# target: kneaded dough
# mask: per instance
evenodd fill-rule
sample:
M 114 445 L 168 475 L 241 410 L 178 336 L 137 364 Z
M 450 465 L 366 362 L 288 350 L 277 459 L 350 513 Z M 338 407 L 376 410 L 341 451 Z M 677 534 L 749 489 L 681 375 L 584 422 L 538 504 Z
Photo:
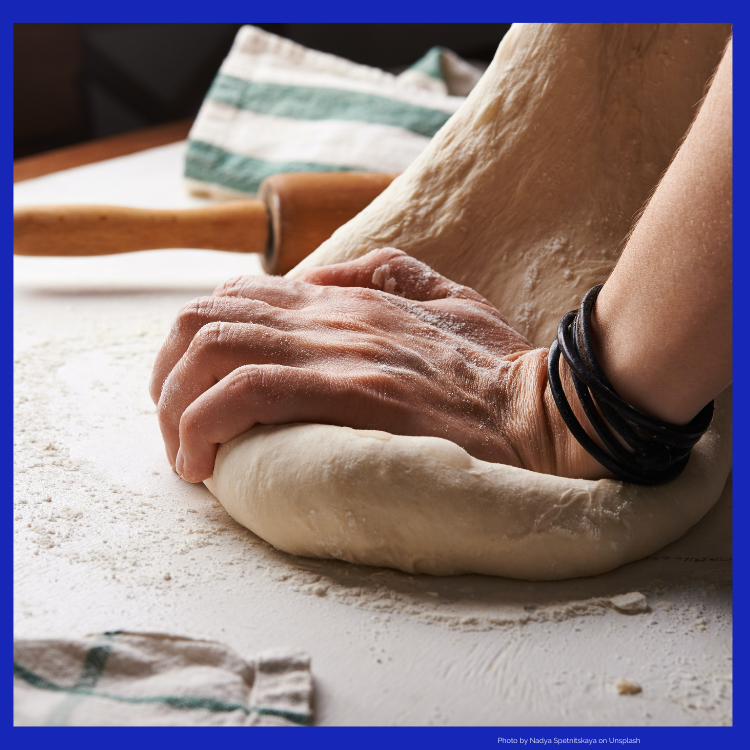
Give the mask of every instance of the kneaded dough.
M 411 166 L 365 209 L 287 274 L 294 279 L 306 268 L 351 260 L 380 247 L 397 247 L 454 281 L 474 288 L 494 304 L 513 326 L 537 346 L 550 346 L 562 315 L 578 306 L 586 291 L 608 277 L 635 216 L 668 166 L 692 119 L 731 32 L 730 24 L 589 24 L 514 24 L 503 39 L 493 61 L 474 90 Z
M 299 424 L 256 427 L 220 448 L 213 478 L 205 483 L 233 518 L 281 550 L 301 556 L 342 559 L 351 562 L 436 575 L 479 573 L 534 580 L 546 580 L 595 575 L 648 555 L 682 535 L 712 507 L 724 487 L 731 463 L 730 426 L 731 399 L 726 393 L 718 401 L 713 425 L 696 447 L 687 468 L 679 478 L 664 487 L 648 488 L 611 480 L 572 480 L 478 460 L 455 444 L 442 438 L 396 436 L 388 433 L 322 425 Z
M 732 29 L 728 24 L 514 24 L 480 83 L 419 158 L 372 203 L 288 275 L 295 278 L 304 268 L 354 259 L 375 248 L 393 246 L 410 253 L 452 279 L 479 290 L 537 347 L 551 344 L 559 318 L 612 269 L 633 217 L 667 166 L 685 132 Z M 205 484 L 236 520 L 285 552 L 440 575 L 482 573 L 534 580 L 593 575 L 646 556 L 682 535 L 715 504 L 731 469 L 731 391 L 720 395 L 713 424 L 694 450 L 686 471 L 673 483 L 652 489 L 611 480 L 572 480 L 481 461 L 447 440 L 309 424 L 257 427 L 219 448 L 213 478 Z

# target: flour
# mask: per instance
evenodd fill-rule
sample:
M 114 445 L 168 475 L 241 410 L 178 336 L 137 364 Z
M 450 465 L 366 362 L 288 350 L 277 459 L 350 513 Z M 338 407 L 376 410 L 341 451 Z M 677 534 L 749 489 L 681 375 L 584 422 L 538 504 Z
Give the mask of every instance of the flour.
M 234 522 L 204 488 L 180 482 L 167 463 L 147 385 L 153 359 L 180 307 L 225 279 L 252 269 L 254 259 L 230 254 L 189 251 L 160 251 L 102 258 L 16 258 L 14 311 L 16 468 L 14 507 L 14 633 L 21 637 L 65 636 L 123 628 L 178 633 L 225 642 L 248 655 L 264 645 L 298 644 L 310 652 L 322 685 L 316 712 L 322 724 L 401 725 L 732 725 L 731 492 L 685 537 L 647 559 L 602 576 L 559 583 L 530 583 L 483 576 L 431 577 L 291 556 L 277 551 Z M 99 202 L 139 206 L 188 207 L 180 190 L 184 143 L 15 185 L 15 196 L 27 203 Z M 610 600 L 637 591 L 644 595 L 650 611 L 628 616 L 609 606 L 574 607 L 578 613 L 558 620 L 536 612 L 567 611 L 569 603 Z M 641 696 L 619 696 L 613 685 L 622 676 L 643 686 Z M 477 223 L 468 215 L 458 237 L 471 236 Z M 405 225 L 393 224 L 393 245 Z M 424 216 L 436 208 L 425 198 Z
M 118 580 L 136 595 L 142 585 L 156 591 L 166 587 L 189 587 L 189 580 L 225 580 L 229 569 L 240 572 L 247 583 L 256 575 L 281 583 L 291 591 L 371 611 L 403 614 L 422 622 L 458 630 L 481 630 L 535 622 L 563 622 L 571 618 L 627 611 L 631 599 L 636 611 L 646 614 L 649 596 L 660 597 L 671 582 L 687 575 L 694 582 L 708 574 L 687 573 L 691 558 L 705 559 L 703 551 L 661 550 L 647 575 L 637 575 L 638 566 L 630 566 L 629 576 L 604 577 L 604 583 L 576 582 L 538 585 L 473 575 L 455 579 L 418 576 L 338 562 L 297 558 L 278 551 L 238 525 L 204 489 L 180 482 L 169 469 L 155 424 L 155 411 L 144 388 L 173 307 L 167 306 L 161 318 L 85 316 L 75 322 L 74 333 L 28 343 L 15 355 L 15 504 L 16 540 L 34 555 L 52 555 L 79 565 L 93 565 L 110 580 Z M 116 481 L 79 448 L 72 455 L 69 446 L 78 436 L 84 436 L 87 446 L 102 445 L 109 464 L 127 463 L 128 442 L 152 441 L 156 452 L 153 467 L 141 472 L 132 466 L 130 481 Z M 697 612 L 689 627 L 708 628 L 704 616 Z M 709 555 L 727 561 L 726 553 L 708 549 Z M 23 341 L 23 316 L 18 317 L 19 341 Z M 191 557 L 201 553 L 200 573 Z M 664 571 L 662 578 L 654 574 L 654 563 Z
M 137 318 L 114 325 L 103 319 L 77 323 L 84 331 L 75 336 L 59 337 L 26 347 L 15 359 L 16 392 L 15 515 L 17 540 L 34 548 L 33 554 L 55 555 L 81 565 L 94 564 L 107 579 L 120 580 L 135 593 L 143 586 L 154 591 L 169 587 L 187 587 L 196 576 L 219 581 L 226 578 L 228 569 L 239 571 L 246 581 L 258 576 L 280 583 L 294 592 L 377 612 L 405 615 L 418 621 L 458 630 L 483 630 L 537 622 L 562 622 L 575 617 L 602 616 L 612 611 L 647 611 L 646 596 L 622 588 L 628 581 L 615 575 L 611 584 L 569 583 L 536 585 L 470 575 L 457 579 L 412 575 L 334 561 L 315 561 L 282 553 L 235 523 L 205 489 L 180 482 L 170 470 L 163 456 L 138 484 L 111 481 L 96 464 L 67 448 L 74 434 L 93 429 L 92 441 L 98 441 L 97 424 L 103 430 L 108 408 L 115 403 L 119 412 L 128 401 L 125 411 L 137 432 L 145 427 L 153 434 L 156 413 L 145 392 L 151 364 L 163 336 L 158 320 L 144 333 L 144 321 Z M 166 501 L 159 485 L 172 495 L 174 485 L 190 492 L 186 505 Z M 630 577 L 644 592 L 654 589 L 647 581 L 647 577 Z M 189 558 L 203 552 L 201 573 Z
M 36 296 L 15 311 L 15 632 L 40 636 L 132 627 L 185 632 L 198 637 L 222 638 L 234 621 L 233 639 L 267 625 L 269 644 L 276 644 L 285 626 L 300 622 L 294 642 L 307 647 L 317 637 L 312 612 L 342 625 L 336 632 L 336 649 L 343 650 L 341 674 L 350 674 L 349 644 L 362 643 L 362 680 L 378 684 L 370 669 L 418 670 L 410 655 L 419 660 L 421 675 L 436 660 L 434 682 L 444 673 L 510 707 L 523 695 L 530 723 L 554 708 L 559 721 L 574 715 L 577 722 L 656 723 L 731 724 L 731 604 L 731 497 L 729 493 L 689 535 L 648 559 L 596 578 L 550 583 L 532 583 L 484 576 L 436 577 L 292 556 L 277 550 L 234 522 L 203 487 L 180 482 L 167 463 L 147 385 L 153 359 L 185 294 L 161 300 L 148 296 L 144 310 L 136 298 L 78 304 L 72 311 Z M 430 695 L 420 722 L 439 724 L 460 723 L 472 714 L 451 691 L 451 703 Z M 621 675 L 642 685 L 644 698 L 618 698 L 612 686 Z M 626 615 L 614 606 L 637 591 L 646 599 L 647 611 Z M 389 709 L 388 720 L 367 709 L 368 720 L 414 722 L 413 709 L 403 716 Z M 571 684 L 586 692 L 581 702 L 571 699 Z M 331 646 L 313 656 L 322 669 Z M 611 650 L 612 644 L 632 642 L 638 647 Z M 256 615 L 246 612 L 250 602 L 259 602 Z M 606 703 L 610 693 L 623 709 Z M 429 645 L 429 657 L 421 654 L 421 644 Z

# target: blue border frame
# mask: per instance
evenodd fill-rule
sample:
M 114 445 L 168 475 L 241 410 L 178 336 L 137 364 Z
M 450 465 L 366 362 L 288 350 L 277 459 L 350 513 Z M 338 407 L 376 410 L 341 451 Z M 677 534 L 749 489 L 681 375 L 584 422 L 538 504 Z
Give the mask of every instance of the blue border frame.
M 538 20 L 559 20 L 559 16 L 618 22 L 625 15 L 645 20 L 676 16 L 680 21 L 715 20 L 734 21 L 735 132 L 742 133 L 746 124 L 747 59 L 744 17 L 747 13 L 738 2 L 631 3 L 626 9 L 621 6 L 581 3 L 574 7 L 550 3 L 490 5 L 484 0 L 458 6 L 444 2 L 379 2 L 376 7 L 331 1 L 322 6 L 287 0 L 283 8 L 274 5 L 258 14 L 276 22 L 293 16 L 294 22 L 361 22 L 384 21 L 413 22 L 469 22 L 506 21 L 515 9 Z M 599 744 L 614 744 L 609 738 L 637 737 L 643 747 L 706 748 L 709 743 L 731 748 L 745 746 L 748 741 L 748 687 L 742 678 L 734 684 L 734 726 L 730 728 L 703 727 L 496 728 L 312 728 L 303 735 L 256 728 L 251 738 L 225 729 L 221 744 L 269 743 L 276 747 L 301 746 L 379 748 L 386 744 L 401 747 L 426 746 L 509 747 L 497 738 L 546 738 L 555 748 L 554 738 L 572 737 L 597 738 Z M 223 1 L 220 8 L 172 0 L 157 5 L 136 0 L 121 8 L 82 2 L 51 3 L 45 1 L 1 10 L 9 18 L 2 26 L 2 82 L 6 102 L 12 101 L 12 22 L 68 22 L 82 19 L 115 22 L 215 22 L 236 21 L 258 13 L 251 4 Z M 199 729 L 179 728 L 168 731 L 156 729 L 12 729 L 12 688 L 10 660 L 4 686 L 2 733 L 11 747 L 105 745 L 109 748 L 129 748 L 133 742 L 150 746 L 165 743 L 203 747 L 208 737 Z M 12 503 L 6 502 L 3 514 L 7 520 L 2 581 L 8 613 L 2 620 L 3 642 L 10 653 L 12 637 Z M 734 623 L 748 623 L 747 545 L 735 545 Z M 12 400 L 6 396 L 2 403 L 3 432 L 4 485 L 12 498 Z M 739 140 L 734 147 L 735 172 L 734 205 L 747 206 L 748 145 Z M 748 473 L 742 461 L 736 461 L 737 477 L 734 483 L 734 528 L 745 529 L 750 516 L 743 487 Z M 9 208 L 4 214 L 6 244 L 1 259 L 7 295 L 12 298 L 12 217 Z M 737 626 L 734 651 L 735 674 L 744 675 L 748 666 L 747 647 Z M 734 296 L 735 331 L 742 332 L 748 321 L 748 294 Z M 750 415 L 748 394 L 741 386 L 735 396 L 735 424 L 743 425 Z M 746 211 L 735 213 L 734 248 L 743 248 L 749 232 Z M 742 284 L 747 282 L 750 262 L 743 252 L 734 252 L 734 279 Z M 1 369 L 6 395 L 12 392 L 12 353 L 7 345 L 3 353 L 7 366 Z M 740 379 L 750 355 L 741 344 L 735 348 L 734 368 Z M 734 450 L 739 458 L 750 452 L 750 438 L 738 429 Z M 12 117 L 10 112 L 0 122 L 7 143 L 12 143 Z M 12 206 L 12 188 L 6 188 L 10 194 L 6 206 Z

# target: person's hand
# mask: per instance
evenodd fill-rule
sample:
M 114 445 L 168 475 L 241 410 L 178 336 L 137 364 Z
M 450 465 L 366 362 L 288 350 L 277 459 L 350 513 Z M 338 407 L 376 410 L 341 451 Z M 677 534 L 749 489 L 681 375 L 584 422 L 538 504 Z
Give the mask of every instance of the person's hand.
M 563 424 L 547 386 L 547 349 L 534 349 L 488 301 L 472 290 L 454 283 L 399 250 L 389 248 L 371 252 L 356 261 L 308 270 L 301 281 L 259 276 L 235 278 L 218 287 L 213 296 L 196 299 L 181 310 L 156 360 L 150 386 L 169 460 L 181 477 L 195 483 L 211 476 L 218 447 L 257 424 L 312 422 L 380 430 L 403 435 L 437 436 L 452 440 L 477 458 L 559 475 L 601 477 L 608 473 L 576 443 Z

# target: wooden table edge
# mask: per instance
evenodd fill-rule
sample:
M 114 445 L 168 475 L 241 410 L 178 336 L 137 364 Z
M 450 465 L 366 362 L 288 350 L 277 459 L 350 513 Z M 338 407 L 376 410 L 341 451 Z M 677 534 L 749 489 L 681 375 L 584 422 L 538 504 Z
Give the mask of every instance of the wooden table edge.
M 182 120 L 155 126 L 120 135 L 112 136 L 19 159 L 14 161 L 14 183 L 38 177 L 60 171 L 142 151 L 150 148 L 166 145 L 186 139 L 193 122 L 193 117 Z

